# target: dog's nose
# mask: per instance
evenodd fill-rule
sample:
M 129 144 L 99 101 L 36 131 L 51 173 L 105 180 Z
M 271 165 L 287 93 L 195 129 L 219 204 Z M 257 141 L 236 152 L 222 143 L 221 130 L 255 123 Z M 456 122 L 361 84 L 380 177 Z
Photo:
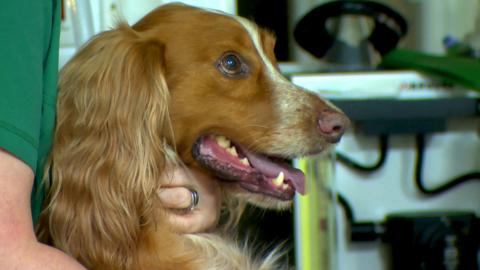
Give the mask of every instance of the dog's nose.
M 343 113 L 331 110 L 325 110 L 320 113 L 318 120 L 318 130 L 321 135 L 325 137 L 328 142 L 332 143 L 336 143 L 340 141 L 341 137 L 345 131 L 345 130 L 349 125 L 350 121 Z

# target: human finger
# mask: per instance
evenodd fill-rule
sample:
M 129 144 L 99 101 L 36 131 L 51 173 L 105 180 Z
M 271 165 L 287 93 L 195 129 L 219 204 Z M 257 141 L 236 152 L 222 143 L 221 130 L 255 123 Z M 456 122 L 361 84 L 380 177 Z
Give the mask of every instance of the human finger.
M 192 204 L 192 197 L 191 192 L 188 188 L 184 187 L 162 187 L 158 192 L 158 196 L 162 204 L 165 208 L 176 209 L 185 209 L 189 208 Z

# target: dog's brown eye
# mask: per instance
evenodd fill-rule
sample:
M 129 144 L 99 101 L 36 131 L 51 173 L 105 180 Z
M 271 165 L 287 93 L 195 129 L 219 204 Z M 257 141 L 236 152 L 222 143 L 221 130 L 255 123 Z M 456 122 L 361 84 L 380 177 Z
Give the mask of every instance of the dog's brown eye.
M 235 53 L 231 52 L 224 54 L 219 60 L 217 66 L 217 67 L 221 73 L 229 77 L 235 77 L 246 74 L 246 67 L 245 63 L 241 60 L 240 56 Z

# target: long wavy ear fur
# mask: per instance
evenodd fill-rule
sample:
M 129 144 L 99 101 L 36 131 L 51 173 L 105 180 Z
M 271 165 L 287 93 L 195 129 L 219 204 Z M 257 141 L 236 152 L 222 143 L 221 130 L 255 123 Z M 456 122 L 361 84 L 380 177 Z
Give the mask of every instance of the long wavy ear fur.
M 143 37 L 126 25 L 120 25 L 117 29 L 100 34 L 89 42 L 62 70 L 59 88 L 57 124 L 51 160 L 52 178 L 48 205 L 41 218 L 39 230 L 41 239 L 50 238 L 54 245 L 77 258 L 89 269 L 97 269 L 105 265 L 117 265 L 117 269 L 128 269 L 134 266 L 143 228 L 155 224 L 153 211 L 161 173 L 165 163 L 166 142 L 161 138 L 172 138 L 168 112 L 169 95 L 162 71 L 163 45 L 156 41 Z

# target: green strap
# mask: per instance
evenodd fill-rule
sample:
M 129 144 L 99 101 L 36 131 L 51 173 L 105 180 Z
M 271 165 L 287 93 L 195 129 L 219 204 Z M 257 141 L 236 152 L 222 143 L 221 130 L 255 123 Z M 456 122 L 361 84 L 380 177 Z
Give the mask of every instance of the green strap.
M 469 88 L 480 91 L 480 61 L 472 58 L 456 56 L 443 56 L 433 55 L 415 51 L 397 49 L 390 52 L 383 57 L 380 66 L 385 68 L 402 69 L 413 69 L 418 70 L 449 83 L 456 84 Z

